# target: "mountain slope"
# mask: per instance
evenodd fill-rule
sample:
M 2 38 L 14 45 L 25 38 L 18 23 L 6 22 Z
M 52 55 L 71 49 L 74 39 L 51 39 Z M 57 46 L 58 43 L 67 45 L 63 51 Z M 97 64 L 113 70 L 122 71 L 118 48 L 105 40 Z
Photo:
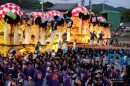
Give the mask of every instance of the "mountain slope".
M 104 7 L 105 10 L 110 10 L 117 11 L 122 12 L 120 13 L 127 11 L 125 10 L 129 10 L 123 7 L 118 7 L 116 8 L 112 6 L 105 4 Z M 94 10 L 99 11 L 99 12 L 103 10 L 103 4 L 93 4 L 92 6 L 92 10 Z M 88 6 L 87 7 L 88 9 Z

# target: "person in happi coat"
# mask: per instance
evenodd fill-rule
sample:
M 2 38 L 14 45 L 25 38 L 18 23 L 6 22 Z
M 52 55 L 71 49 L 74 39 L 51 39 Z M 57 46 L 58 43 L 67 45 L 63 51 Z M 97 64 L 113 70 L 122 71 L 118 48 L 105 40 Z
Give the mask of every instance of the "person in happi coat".
M 52 86 L 60 86 L 59 74 L 57 73 L 53 73 L 51 74 L 52 80 Z
M 58 49 L 57 54 L 61 56 L 63 54 L 62 47 L 62 42 L 60 40 L 58 43 Z
M 63 86 L 63 74 L 61 70 L 59 70 L 59 76 L 58 74 L 60 85 L 61 86 Z
M 40 55 L 40 44 L 41 46 L 40 42 L 38 42 L 35 48 L 33 59 L 37 59 L 35 58 Z
M 17 83 L 22 83 L 23 86 L 26 86 L 26 83 L 22 75 L 21 74 L 18 78 Z
M 86 84 L 87 84 L 87 80 L 88 80 L 90 73 L 89 75 L 89 70 L 85 70 L 83 76 L 83 80 L 85 83 Z
M 3 80 L 4 74 L 2 70 L 0 68 L 0 85 L 3 85 Z
M 105 77 L 104 76 L 103 83 L 104 81 L 104 86 L 109 86 L 110 85 L 110 81 L 109 78 Z
M 8 63 L 6 63 L 3 67 L 1 66 L 3 70 L 3 72 L 6 76 L 8 72 Z
M 45 78 L 46 72 L 47 67 L 46 66 L 44 63 L 45 62 L 40 62 L 40 67 L 43 74 L 43 78 Z
M 6 85 L 10 82 L 9 81 L 8 75 L 5 75 L 3 79 L 4 81 L 4 85 L 2 86 L 8 86 Z
M 29 68 L 28 66 L 27 72 L 28 76 L 34 77 L 33 76 L 35 71 L 34 67 L 32 63 L 29 63 Z
M 46 62 L 40 62 L 40 65 L 41 71 L 43 75 L 43 86 L 46 86 L 46 72 L 47 68 L 45 64 L 44 63 Z
M 66 40 L 63 47 L 63 52 L 66 53 L 68 52 L 68 45 Z
M 96 75 L 94 82 L 95 85 L 93 86 L 103 86 L 103 78 L 100 72 Z
M 76 78 L 76 74 L 73 70 L 71 73 L 71 80 L 72 78 L 71 86 L 74 86 Z
M 96 36 L 94 31 L 90 32 L 90 45 L 93 45 L 94 41 L 95 37 L 96 38 L 98 37 Z
M 110 77 L 111 69 L 110 65 L 107 65 L 107 63 L 103 69 L 104 74 L 106 77 Z M 106 67 L 106 68 L 105 69 L 105 67 Z
M 41 68 L 40 67 L 36 67 L 36 72 L 34 74 L 34 78 L 35 86 L 42 86 L 43 82 L 43 75 L 41 71 Z
M 67 28 L 71 29 L 73 25 L 73 21 L 69 18 L 70 19 L 66 19 L 67 27 Z
M 8 65 L 8 73 L 6 74 L 11 75 L 12 75 L 12 78 L 16 78 L 17 69 L 16 69 L 13 64 L 14 63 Z
M 117 70 L 115 72 L 115 79 L 118 80 L 120 79 L 120 72 L 121 71 Z
M 52 75 L 53 71 L 52 69 L 49 69 L 46 74 L 46 76 L 47 84 L 46 82 L 47 86 L 52 86 L 52 78 L 51 73 Z
M 8 82 L 6 86 L 16 86 L 16 84 L 14 80 L 13 80 L 11 75 L 9 75 L 8 78 Z
M 18 73 L 17 76 L 18 74 L 17 78 L 19 78 L 21 75 L 25 81 L 27 78 L 21 70 L 21 68 L 18 69 Z
M 121 76 L 120 74 L 122 80 L 124 81 L 123 84 L 123 86 L 127 86 L 128 85 L 127 80 L 128 82 L 128 75 L 126 70 L 125 68 L 122 72 Z
M 31 77 L 32 76 L 28 76 L 28 78 L 26 86 L 35 86 L 35 84 Z
M 71 73 L 66 73 L 66 75 L 64 81 L 64 86 L 71 86 L 72 80 L 70 74 Z
M 48 71 L 48 73 L 51 67 L 51 63 L 49 61 L 47 62 L 46 71 Z
M 20 82 L 16 85 L 18 86 L 22 86 L 24 85 Z
M 82 86 L 81 80 L 80 77 L 80 73 L 78 73 L 76 77 L 75 84 L 77 86 Z
M 101 30 L 101 34 L 100 32 L 99 35 L 98 42 L 99 40 L 98 45 L 102 45 L 103 36 L 104 36 L 103 32 Z
M 26 77 L 27 75 L 28 77 L 28 70 L 27 72 L 28 68 L 28 63 L 26 63 L 22 66 L 24 66 L 22 70 L 22 71 Z
M 58 73 L 54 73 L 52 69 L 50 69 L 49 72 L 50 73 L 46 76 L 47 80 L 47 85 L 50 86 L 60 86 L 59 74 Z
M 73 48 L 71 48 L 75 51 L 77 51 L 76 44 L 76 38 L 73 43 Z
M 108 59 L 106 55 L 104 55 L 103 58 L 103 66 L 107 65 L 108 63 Z
M 8 52 L 8 56 L 12 58 L 15 57 L 16 53 L 16 51 L 13 46 L 11 46 Z
M 16 80 L 17 76 L 18 70 L 16 66 L 16 63 L 12 63 L 12 78 L 15 78 Z

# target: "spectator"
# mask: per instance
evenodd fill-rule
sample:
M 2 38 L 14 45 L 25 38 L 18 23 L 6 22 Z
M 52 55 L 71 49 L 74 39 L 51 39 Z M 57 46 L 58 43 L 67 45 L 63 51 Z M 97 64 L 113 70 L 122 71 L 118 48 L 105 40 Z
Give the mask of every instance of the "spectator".
M 128 59 L 130 52 L 129 50 L 111 50 L 93 49 L 77 48 L 77 52 L 67 48 L 67 51 L 64 55 L 63 53 L 55 52 L 57 54 L 54 56 L 50 55 L 52 51 L 46 51 L 49 53 L 45 54 L 42 54 L 38 55 L 34 60 L 33 58 L 33 54 L 26 54 L 26 58 L 28 58 L 28 62 L 21 55 L 21 58 L 11 58 L 2 56 L 0 59 L 0 80 L 4 85 L 4 86 L 9 86 L 13 83 L 13 86 L 23 86 L 50 86 L 74 86 L 74 84 L 78 86 L 86 86 L 84 85 L 90 86 L 94 85 L 95 86 L 103 86 L 101 85 L 108 86 L 117 84 L 117 80 L 119 82 L 120 86 L 127 86 L 128 84 L 128 75 L 129 75 L 127 71 L 128 71 L 127 64 L 128 66 L 129 59 Z M 124 58 L 115 58 L 117 54 Z M 124 62 L 125 60 L 125 64 L 123 64 L 123 68 L 121 63 Z M 65 51 L 61 49 L 62 52 Z M 112 54 L 114 56 L 109 56 Z
M 26 86 L 35 86 L 35 84 L 31 77 L 29 75 Z

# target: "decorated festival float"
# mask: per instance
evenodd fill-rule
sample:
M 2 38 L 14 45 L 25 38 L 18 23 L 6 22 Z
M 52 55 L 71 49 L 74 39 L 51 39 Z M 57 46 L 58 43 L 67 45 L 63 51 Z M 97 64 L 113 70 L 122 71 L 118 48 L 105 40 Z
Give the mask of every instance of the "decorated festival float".
M 16 49 L 21 52 L 34 52 L 35 50 L 35 46 L 39 44 L 40 44 L 41 48 L 41 52 L 43 52 L 46 50 L 51 49 L 58 50 L 57 45 L 60 42 L 68 41 L 68 44 L 72 44 L 76 39 L 76 43 L 83 44 L 90 44 L 91 33 L 94 33 L 97 37 L 98 38 L 94 39 L 94 43 L 95 45 L 98 44 L 98 40 L 99 36 L 100 33 L 104 34 L 103 39 L 103 45 L 106 45 L 108 39 L 111 38 L 110 27 L 111 27 L 111 23 L 108 23 L 105 18 L 95 15 L 94 13 L 88 12 L 87 8 L 80 6 L 79 6 L 75 8 L 71 11 L 67 11 L 67 12 L 63 14 L 64 13 L 54 10 L 52 10 L 45 13 L 46 12 L 33 12 L 29 14 L 25 14 L 22 9 L 18 6 L 12 3 L 8 3 L 0 6 L 0 48 L 1 52 L 2 52 L 4 48 L 4 53 L 7 53 L 9 48 L 9 46 L 15 46 Z

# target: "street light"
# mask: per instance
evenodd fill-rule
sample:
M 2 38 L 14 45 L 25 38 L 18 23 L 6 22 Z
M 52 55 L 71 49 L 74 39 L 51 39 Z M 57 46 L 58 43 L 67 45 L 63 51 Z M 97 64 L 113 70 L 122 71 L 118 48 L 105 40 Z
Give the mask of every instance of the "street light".
M 105 2 L 109 2 L 106 0 L 104 0 L 103 5 L 103 10 L 105 10 Z
M 43 9 L 44 4 L 43 6 L 44 2 L 44 0 L 38 0 L 42 2 L 39 3 L 42 4 L 42 9 L 41 7 L 43 13 L 44 10 Z

